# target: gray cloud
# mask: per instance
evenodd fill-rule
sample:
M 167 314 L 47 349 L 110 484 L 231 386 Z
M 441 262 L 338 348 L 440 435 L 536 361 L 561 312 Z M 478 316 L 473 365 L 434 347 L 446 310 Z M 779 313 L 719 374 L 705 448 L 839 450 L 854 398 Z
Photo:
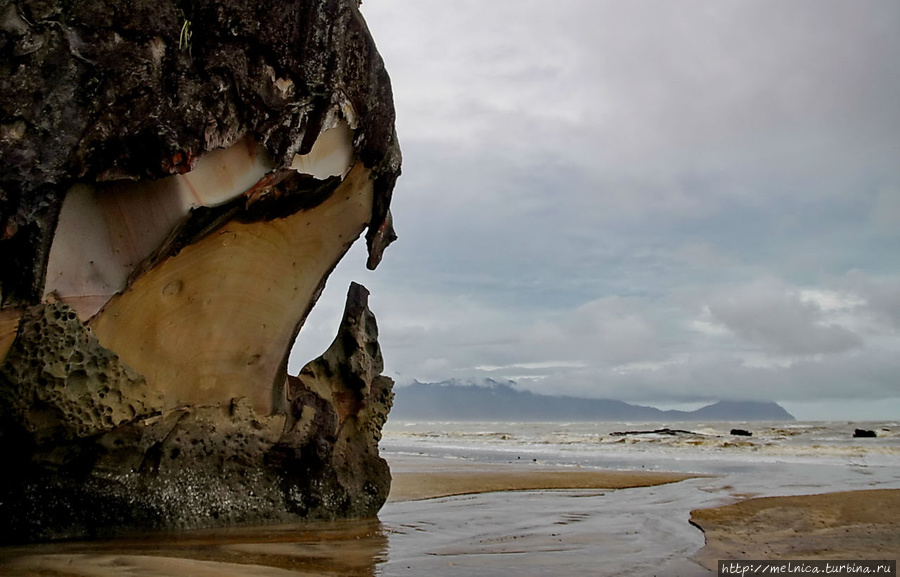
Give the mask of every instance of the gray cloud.
M 717 298 L 708 305 L 712 316 L 739 337 L 760 347 L 765 351 L 779 355 L 808 355 L 838 353 L 862 347 L 862 341 L 855 333 L 837 324 L 827 322 L 820 307 L 815 302 L 805 301 L 797 294 L 780 283 L 771 281 L 760 281 L 747 286 L 728 290 L 726 295 Z
M 895 378 L 900 347 L 900 163 L 900 61 L 885 55 L 900 54 L 900 4 L 892 0 L 798 0 L 670 1 L 562 0 L 551 5 L 535 0 L 424 2 L 417 0 L 367 0 L 362 8 L 392 76 L 405 163 L 392 210 L 400 237 L 376 273 L 366 273 L 358 246 L 336 272 L 297 345 L 292 368 L 324 349 L 338 320 L 347 283 L 352 278 L 372 288 L 372 306 L 379 318 L 387 367 L 399 379 L 439 380 L 464 376 L 521 377 L 520 384 L 542 392 L 620 397 L 647 402 L 746 397 L 783 399 L 900 397 Z
M 870 278 L 859 270 L 853 270 L 846 277 L 842 283 L 846 290 L 852 291 L 861 296 L 863 310 L 870 315 L 875 322 L 886 325 L 895 331 L 900 330 L 900 277 L 886 278 Z

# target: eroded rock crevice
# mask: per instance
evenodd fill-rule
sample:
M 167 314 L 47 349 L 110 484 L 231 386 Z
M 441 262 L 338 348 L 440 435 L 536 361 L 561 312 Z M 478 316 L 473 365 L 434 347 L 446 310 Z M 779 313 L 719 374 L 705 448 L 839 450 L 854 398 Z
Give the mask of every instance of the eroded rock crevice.
M 196 0 L 188 2 L 17 0 L 0 5 L 0 93 L 0 156 L 5 162 L 0 184 L 2 242 L 11 249 L 1 253 L 13 267 L 2 266 L 2 301 L 6 304 L 32 303 L 41 298 L 46 263 L 59 209 L 68 189 L 77 182 L 131 181 L 192 172 L 201 157 L 249 137 L 264 148 L 276 168 L 291 166 L 297 156 L 309 155 L 321 134 L 344 120 L 352 131 L 353 154 L 373 172 L 377 198 L 371 219 L 374 231 L 385 222 L 393 184 L 401 168 L 389 79 L 355 2 L 341 0 L 293 1 L 247 5 L 236 0 Z M 183 35 L 186 23 L 191 33 L 187 42 Z
M 296 377 L 285 374 L 290 348 L 336 264 L 364 234 L 370 252 L 366 266 L 375 269 L 395 235 L 389 206 L 401 163 L 389 79 L 355 0 L 324 0 L 250 4 L 237 0 L 138 2 L 120 0 L 8 0 L 0 3 L 0 256 L 0 455 L 14 471 L 0 480 L 0 516 L 9 521 L 0 532 L 2 541 L 64 538 L 316 518 L 374 515 L 387 497 L 391 475 L 377 451 L 380 432 L 390 408 L 392 380 L 384 376 L 375 320 L 367 305 L 368 291 L 354 283 L 335 343 Z
M 149 390 L 144 379 L 98 342 L 67 305 L 36 305 L 25 313 L 18 337 L 0 373 L 0 452 L 9 472 L 0 479 L 0 515 L 6 520 L 0 532 L 3 541 L 109 536 L 157 530 L 169 531 L 237 524 L 253 524 L 375 515 L 388 497 L 391 471 L 378 453 L 378 442 L 393 399 L 391 379 L 381 375 L 382 361 L 374 317 L 367 307 L 367 289 L 355 284 L 350 287 L 345 315 L 334 343 L 323 356 L 308 364 L 299 377 L 289 377 L 289 405 L 285 414 L 260 414 L 247 398 L 234 398 L 225 403 L 184 405 L 166 409 L 164 396 Z
M 378 443 L 393 400 L 393 380 L 382 375 L 383 363 L 375 317 L 368 308 L 368 290 L 353 282 L 348 293 L 347 302 L 338 336 L 323 355 L 307 364 L 296 377 L 289 377 L 286 393 L 289 419 L 286 435 L 287 443 L 280 448 L 286 463 L 297 462 L 303 467 L 310 463 L 321 471 L 292 476 L 291 480 L 301 480 L 300 484 L 288 490 L 302 497 L 313 492 L 306 484 L 310 480 L 328 476 L 332 484 L 341 489 L 327 496 L 334 501 L 347 503 L 343 507 L 360 512 L 379 507 L 387 497 L 390 487 L 390 473 L 386 462 L 378 456 Z M 323 505 L 300 498 L 294 505 L 302 513 Z M 301 447 L 300 458 L 290 459 L 295 447 Z M 311 462 L 302 458 L 303 451 L 317 456 Z

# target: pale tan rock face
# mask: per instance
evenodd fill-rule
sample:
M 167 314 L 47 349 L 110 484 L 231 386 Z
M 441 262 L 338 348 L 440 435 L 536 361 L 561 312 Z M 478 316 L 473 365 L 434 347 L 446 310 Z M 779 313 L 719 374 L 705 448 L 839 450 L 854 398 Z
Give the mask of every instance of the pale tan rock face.
M 273 410 L 273 391 L 285 378 L 286 357 L 299 326 L 308 312 L 324 279 L 362 232 L 371 213 L 372 195 L 370 171 L 358 164 L 328 199 L 314 208 L 269 221 L 243 223 L 231 222 L 152 268 L 109 302 L 89 324 L 104 346 L 117 352 L 123 360 L 144 375 L 153 388 L 165 393 L 167 407 L 246 396 L 261 415 Z
M 301 378 L 291 377 L 285 414 L 262 415 L 243 397 L 220 403 L 162 407 L 162 399 L 138 374 L 97 341 L 66 304 L 35 305 L 23 313 L 21 330 L 0 373 L 0 437 L 9 471 L 0 480 L 2 524 L 0 531 L 2 542 L 181 530 L 237 524 L 259 524 L 375 515 L 390 492 L 390 473 L 376 446 L 392 403 L 392 380 L 380 374 L 382 361 L 374 316 L 367 306 L 368 291 L 354 283 L 348 294 L 348 302 L 338 335 L 326 354 L 307 365 Z
M 272 194 L 268 186 L 286 173 L 276 171 L 264 148 L 246 136 L 228 148 L 216 150 L 197 160 L 192 171 L 155 181 L 90 186 L 78 183 L 66 194 L 49 257 L 45 295 L 71 305 L 107 347 L 145 376 L 152 388 L 163 393 L 168 407 L 246 397 L 262 415 L 275 409 L 285 376 L 286 358 L 296 333 L 315 301 L 328 274 L 368 225 L 373 209 L 372 172 L 354 159 L 351 126 L 335 116 L 332 127 L 325 127 L 306 155 L 295 155 L 287 174 L 308 175 L 317 180 L 342 179 L 336 189 L 320 204 L 272 220 L 229 221 L 169 257 L 157 254 L 177 235 L 195 209 L 220 207 L 236 200 L 249 205 Z
M 11 307 L 7 309 L 0 309 L 0 363 L 4 362 L 9 349 L 14 341 L 22 311 L 16 307 Z
M 389 79 L 355 0 L 288 0 L 263 4 L 234 0 L 132 2 L 128 0 L 10 0 L 7 26 L 0 26 L 0 54 L 12 64 L 0 67 L 0 117 L 10 120 L 0 137 L 0 393 L 0 460 L 14 473 L 0 477 L 0 542 L 320 518 L 373 515 L 386 499 L 390 481 L 386 463 L 378 457 L 377 439 L 391 405 L 391 380 L 385 376 L 373 317 L 355 284 L 336 343 L 358 343 L 354 349 L 336 345 L 309 366 L 318 376 L 289 377 L 285 371 L 291 346 L 336 264 L 364 232 L 372 270 L 395 237 L 389 207 L 401 164 Z M 196 32 L 191 42 L 178 34 L 189 26 Z M 311 394 L 297 393 L 302 378 Z
M 44 293 L 74 307 L 82 320 L 87 321 L 115 294 L 125 289 L 127 282 L 139 265 L 159 249 L 193 208 L 219 206 L 245 193 L 274 168 L 265 150 L 250 138 L 244 138 L 228 148 L 215 150 L 198 160 L 192 172 L 151 181 L 91 185 L 80 183 L 72 187 L 65 196 L 50 252 Z

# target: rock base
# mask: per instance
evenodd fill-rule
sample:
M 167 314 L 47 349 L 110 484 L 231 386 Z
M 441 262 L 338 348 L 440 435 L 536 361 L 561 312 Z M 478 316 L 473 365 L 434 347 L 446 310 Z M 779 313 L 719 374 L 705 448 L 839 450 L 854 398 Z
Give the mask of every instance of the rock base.
M 374 516 L 386 500 L 390 489 L 390 471 L 376 449 L 393 399 L 391 379 L 381 376 L 382 363 L 374 317 L 366 305 L 368 293 L 361 285 L 352 285 L 340 332 L 329 351 L 307 367 L 341 367 L 326 378 L 290 377 L 290 404 L 285 414 L 260 416 L 246 399 L 235 399 L 224 405 L 183 407 L 160 411 L 164 400 L 150 396 L 140 376 L 119 361 L 114 353 L 102 348 L 66 305 L 36 305 L 27 311 L 6 362 L 0 369 L 0 457 L 7 466 L 0 482 L 0 541 L 6 542 L 118 536 L 155 531 L 174 531 L 221 526 Z M 43 347 L 33 347 L 36 337 L 44 341 Z

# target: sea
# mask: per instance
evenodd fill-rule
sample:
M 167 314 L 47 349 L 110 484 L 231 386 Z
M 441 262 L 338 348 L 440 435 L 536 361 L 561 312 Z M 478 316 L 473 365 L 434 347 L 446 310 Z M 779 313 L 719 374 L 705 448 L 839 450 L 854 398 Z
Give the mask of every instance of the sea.
M 489 576 L 556 575 L 715 576 L 692 560 L 704 543 L 703 533 L 689 522 L 691 510 L 727 505 L 746 498 L 801 495 L 853 490 L 900 488 L 900 421 L 868 422 L 839 421 L 827 422 L 459 422 L 389 421 L 381 445 L 384 456 L 397 468 L 440 467 L 442 463 L 505 464 L 518 467 L 594 470 L 667 471 L 693 474 L 697 477 L 668 485 L 611 491 L 544 491 L 452 497 L 420 503 L 390 503 L 381 516 L 386 523 L 401 523 L 391 544 L 403 542 L 414 575 L 455 575 L 455 567 L 466 567 L 472 574 Z M 383 575 L 402 575 L 403 571 L 389 561 Z M 563 535 L 558 548 L 540 535 Z M 875 438 L 853 437 L 857 429 L 875 432 Z M 732 434 L 738 428 L 751 435 Z
M 395 472 L 447 472 L 457 468 L 500 467 L 525 473 L 532 470 L 610 470 L 683 472 L 694 476 L 684 481 L 651 487 L 611 490 L 548 490 L 472 494 L 387 503 L 376 519 L 212 530 L 129 539 L 0 547 L 0 575 L 152 577 L 174 575 L 287 577 L 308 576 L 474 576 L 497 577 L 613 575 L 695 577 L 715 575 L 697 563 L 694 556 L 704 546 L 704 534 L 689 522 L 691 510 L 722 505 L 753 497 L 809 494 L 861 489 L 900 489 L 900 421 L 868 422 L 569 422 L 565 423 L 388 421 L 379 448 Z M 875 438 L 853 437 L 855 428 L 875 431 Z M 732 434 L 732 429 L 744 429 L 750 436 Z
M 682 422 L 474 422 L 388 421 L 381 444 L 382 454 L 388 457 L 402 455 L 494 463 L 505 463 L 524 460 L 552 466 L 629 470 L 653 470 L 716 474 L 744 471 L 765 466 L 800 464 L 853 469 L 892 470 L 900 465 L 900 421 L 870 422 L 835 421 L 831 422 Z M 876 438 L 853 437 L 857 429 L 873 431 Z M 751 433 L 747 436 L 731 434 L 735 429 Z

